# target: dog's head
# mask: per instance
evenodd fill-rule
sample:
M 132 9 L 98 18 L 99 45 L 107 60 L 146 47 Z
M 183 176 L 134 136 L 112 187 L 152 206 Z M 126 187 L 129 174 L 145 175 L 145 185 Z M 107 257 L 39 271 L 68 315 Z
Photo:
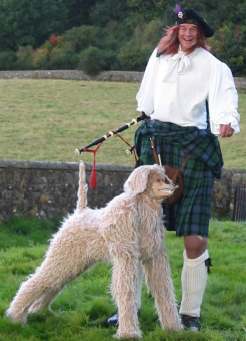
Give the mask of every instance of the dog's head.
M 167 177 L 165 173 L 165 168 L 161 166 L 157 165 L 145 165 L 137 168 L 131 173 L 129 177 L 126 181 L 124 185 L 124 192 L 135 195 L 141 193 L 146 192 L 150 193 L 154 200 L 155 199 L 161 200 L 173 194 L 175 187 L 171 181 L 167 181 Z

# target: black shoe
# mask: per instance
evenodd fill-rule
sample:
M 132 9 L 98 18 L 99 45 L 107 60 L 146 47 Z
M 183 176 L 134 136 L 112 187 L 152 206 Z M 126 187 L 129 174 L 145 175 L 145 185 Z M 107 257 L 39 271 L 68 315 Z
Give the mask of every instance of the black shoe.
M 116 312 L 115 314 L 108 318 L 105 322 L 106 325 L 109 326 L 117 326 L 118 324 L 118 315 Z
M 185 330 L 188 330 L 196 332 L 200 330 L 201 328 L 200 319 L 199 317 L 195 317 L 187 315 L 181 314 L 181 321 L 183 325 Z

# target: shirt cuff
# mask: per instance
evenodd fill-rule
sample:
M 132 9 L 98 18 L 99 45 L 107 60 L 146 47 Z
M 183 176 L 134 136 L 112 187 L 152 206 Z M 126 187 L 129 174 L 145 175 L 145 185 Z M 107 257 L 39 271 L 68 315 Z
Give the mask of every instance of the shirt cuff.
M 214 122 L 215 121 L 211 121 L 211 130 L 215 135 L 219 135 L 220 127 L 221 124 L 230 124 L 233 129 L 234 129 L 234 133 L 238 133 L 240 132 L 240 128 L 239 121 L 240 118 L 238 113 L 225 113 L 218 116 L 221 116 Z

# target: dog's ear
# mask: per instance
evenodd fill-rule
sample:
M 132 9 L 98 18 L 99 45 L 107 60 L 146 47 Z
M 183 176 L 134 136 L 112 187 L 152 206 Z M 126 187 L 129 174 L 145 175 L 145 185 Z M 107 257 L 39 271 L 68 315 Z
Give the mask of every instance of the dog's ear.
M 148 181 L 148 177 L 151 171 L 155 169 L 155 166 L 145 165 L 146 166 L 141 166 L 135 169 L 130 175 L 126 181 L 124 185 L 124 191 L 127 193 L 132 194 L 136 194 L 144 192 L 147 187 Z

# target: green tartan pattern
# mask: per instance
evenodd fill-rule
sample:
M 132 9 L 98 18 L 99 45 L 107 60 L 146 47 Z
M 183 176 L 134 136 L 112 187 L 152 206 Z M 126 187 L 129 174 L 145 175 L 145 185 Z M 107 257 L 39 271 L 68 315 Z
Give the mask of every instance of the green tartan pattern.
M 204 149 L 206 153 L 208 149 L 206 145 L 212 145 L 211 141 L 207 140 L 208 133 L 202 140 L 197 134 L 197 129 L 193 127 L 182 127 L 169 123 L 163 123 L 159 121 L 147 121 L 142 124 L 136 132 L 135 137 L 136 148 L 139 158 L 139 165 L 144 164 L 153 164 L 154 162 L 150 141 L 150 137 L 154 138 L 156 149 L 161 157 L 163 165 L 167 164 L 174 167 L 180 168 L 183 159 L 187 154 L 190 155 L 188 160 L 183 170 L 184 180 L 184 195 L 180 202 L 172 206 L 168 206 L 164 205 L 165 223 L 168 229 L 175 229 L 178 236 L 191 235 L 199 235 L 207 237 L 208 235 L 209 220 L 211 215 L 211 207 L 214 177 L 219 177 L 222 163 L 220 150 L 216 150 L 218 145 L 215 143 L 208 158 L 208 162 L 203 161 L 208 157 L 202 154 Z M 159 132 L 162 127 L 161 135 Z M 191 150 L 191 154 L 187 153 Z

